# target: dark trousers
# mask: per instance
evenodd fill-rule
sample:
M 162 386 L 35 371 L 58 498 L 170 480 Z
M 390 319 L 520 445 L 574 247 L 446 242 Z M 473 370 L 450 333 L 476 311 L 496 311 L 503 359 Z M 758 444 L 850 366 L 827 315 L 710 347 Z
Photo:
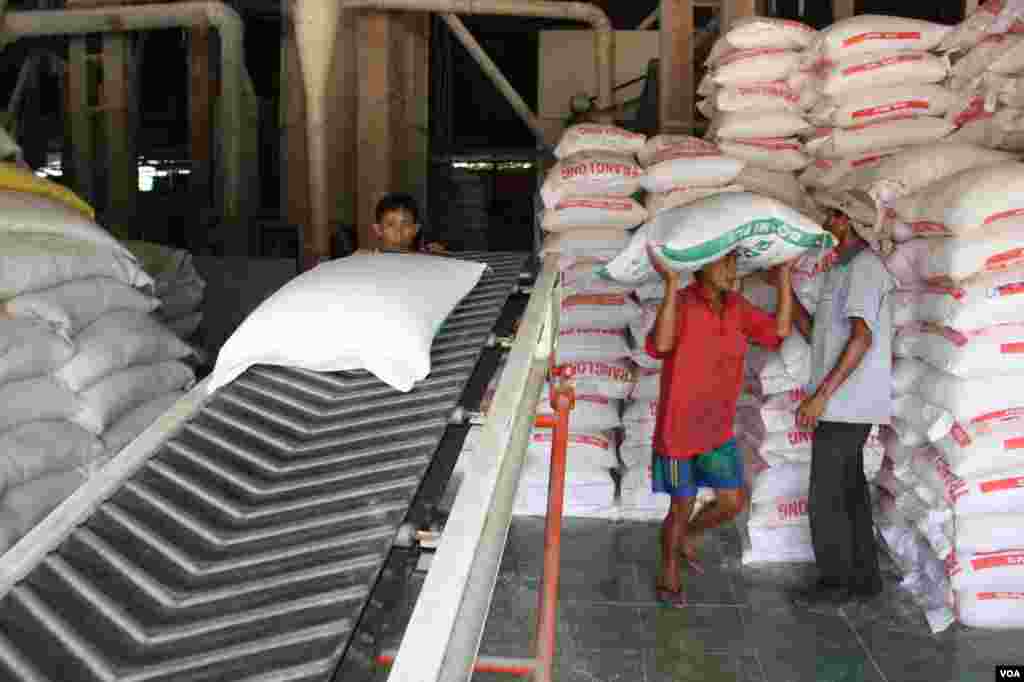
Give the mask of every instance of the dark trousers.
M 845 587 L 857 591 L 876 592 L 881 585 L 869 491 L 864 471 L 863 449 L 871 429 L 871 425 L 821 421 L 814 431 L 809 498 L 809 519 L 816 561 L 822 581 L 837 587 Z

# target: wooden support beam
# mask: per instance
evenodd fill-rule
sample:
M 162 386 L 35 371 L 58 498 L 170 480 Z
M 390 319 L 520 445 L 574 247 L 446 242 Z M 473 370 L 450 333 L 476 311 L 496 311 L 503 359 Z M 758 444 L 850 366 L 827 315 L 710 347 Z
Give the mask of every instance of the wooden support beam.
M 764 14 L 762 5 L 765 3 L 755 0 L 722 0 L 720 6 L 720 13 L 721 25 L 723 32 L 729 29 L 735 20 L 740 18 Z
M 359 247 L 375 248 L 379 242 L 371 233 L 370 227 L 375 221 L 375 206 L 380 197 L 392 189 L 393 177 L 392 153 L 393 137 L 391 106 L 392 68 L 393 52 L 390 48 L 391 38 L 391 17 L 385 12 L 369 12 L 359 16 L 359 95 L 357 121 L 358 137 L 357 159 L 358 167 L 356 200 Z
M 694 96 L 695 92 L 692 37 L 694 30 L 694 16 L 691 0 L 661 0 L 659 80 L 658 125 L 661 134 L 688 134 L 692 131 L 694 118 Z
M 116 232 L 118 227 L 124 236 L 143 236 L 136 231 L 142 226 L 136 219 L 138 173 L 131 128 L 132 93 L 130 92 L 131 76 L 129 68 L 131 34 L 104 34 L 103 39 L 103 62 L 102 99 L 100 104 L 104 108 L 107 188 L 107 209 L 109 227 Z
M 422 214 L 427 215 L 427 180 L 429 164 L 429 51 L 430 15 L 425 13 L 403 13 L 392 16 L 394 54 L 399 56 L 393 74 L 395 78 L 392 88 L 393 124 L 395 128 L 393 155 L 393 174 L 396 190 L 407 192 L 416 197 Z
M 833 14 L 834 21 L 838 21 L 852 17 L 856 14 L 856 0 L 832 0 Z
M 189 90 L 189 117 L 191 173 L 189 180 L 189 190 L 190 198 L 194 205 L 195 215 L 200 215 L 203 210 L 212 208 L 211 186 L 212 156 L 212 107 L 211 32 L 207 26 L 201 26 L 188 30 Z
M 283 23 L 280 94 L 281 98 L 281 167 L 280 171 L 282 206 L 282 214 L 287 222 L 301 230 L 308 230 L 312 220 L 310 197 L 309 168 L 307 146 L 305 94 L 297 45 L 294 23 L 286 17 Z M 305 235 L 307 241 L 312 235 Z
M 95 202 L 94 169 L 94 129 L 91 111 L 90 90 L 90 69 L 87 40 L 83 35 L 69 38 L 67 71 L 65 79 L 65 123 L 70 155 L 65 164 L 71 172 L 73 189 L 88 202 Z

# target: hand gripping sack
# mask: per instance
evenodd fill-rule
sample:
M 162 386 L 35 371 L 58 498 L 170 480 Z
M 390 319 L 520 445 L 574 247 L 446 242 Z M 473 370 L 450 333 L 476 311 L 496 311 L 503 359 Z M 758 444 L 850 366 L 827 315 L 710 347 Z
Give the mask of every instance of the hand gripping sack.
M 892 16 L 863 14 L 838 21 L 820 33 L 811 50 L 831 60 L 842 59 L 852 55 L 868 53 L 881 53 L 904 50 L 928 51 L 938 46 L 951 31 L 952 27 L 922 20 Z
M 625 154 L 636 154 L 644 145 L 646 138 L 643 134 L 636 133 L 614 126 L 585 123 L 569 126 L 563 133 L 559 143 L 553 153 L 558 160 L 577 153 L 587 151 L 620 153 Z
M 562 200 L 553 207 L 544 211 L 542 218 L 541 227 L 548 232 L 559 232 L 581 228 L 606 228 L 631 229 L 643 223 L 647 218 L 647 210 L 635 200 L 629 197 L 620 198 L 604 197 L 574 197 Z
M 560 202 L 571 197 L 588 196 L 629 197 L 639 189 L 642 170 L 631 155 L 611 152 L 599 152 L 583 151 L 561 159 L 553 166 L 541 188 L 541 195 L 544 205 L 549 208 L 556 206 Z
M 604 269 L 612 279 L 627 282 L 637 282 L 650 278 L 654 272 L 647 253 L 647 243 L 651 244 L 670 267 L 680 271 L 693 271 L 736 250 L 739 257 L 737 267 L 740 274 L 766 269 L 794 258 L 810 248 L 829 248 L 835 239 L 801 214 L 775 200 L 748 193 L 731 193 L 708 198 L 693 204 L 664 212 L 640 228 L 625 251 Z
M 853 91 L 902 85 L 913 83 L 922 84 L 938 83 L 947 77 L 949 67 L 948 60 L 921 51 L 907 51 L 888 54 L 880 53 L 859 54 L 842 59 L 829 68 L 821 85 L 822 93 L 826 96 L 837 97 Z
M 912 146 L 931 143 L 941 139 L 949 134 L 955 129 L 954 125 L 939 117 L 905 115 L 844 128 L 825 129 L 827 133 L 808 140 L 806 147 L 808 153 L 821 158 L 838 159 L 855 155 L 881 151 L 902 145 Z
M 942 116 L 947 112 L 955 98 L 951 90 L 936 84 L 917 84 L 916 83 L 848 91 L 836 97 L 830 97 L 818 102 L 808 115 L 810 120 L 816 125 L 846 128 L 909 114 L 917 116 Z
M 688 138 L 658 152 L 650 157 L 650 162 L 640 181 L 641 186 L 648 192 L 666 192 L 676 187 L 684 186 L 697 187 L 718 187 L 730 184 L 745 166 L 743 160 L 727 157 L 719 147 L 709 142 L 695 138 Z
M 999 220 L 1024 214 L 1024 163 L 1008 162 L 989 166 L 977 167 L 957 173 L 922 190 L 893 202 L 891 211 L 886 218 L 907 223 L 915 234 L 964 236 L 975 232 Z
M 1018 468 L 1024 463 L 1024 420 L 1017 418 L 1004 421 L 981 422 L 972 424 L 955 423 L 946 436 L 936 441 L 935 446 L 944 456 L 954 474 L 963 479 L 973 479 Z
M 802 170 L 811 162 L 811 158 L 804 153 L 802 144 L 798 138 L 747 138 L 734 140 L 720 140 L 719 147 L 722 152 L 732 158 L 738 159 L 747 164 L 768 170 L 783 172 L 793 172 Z

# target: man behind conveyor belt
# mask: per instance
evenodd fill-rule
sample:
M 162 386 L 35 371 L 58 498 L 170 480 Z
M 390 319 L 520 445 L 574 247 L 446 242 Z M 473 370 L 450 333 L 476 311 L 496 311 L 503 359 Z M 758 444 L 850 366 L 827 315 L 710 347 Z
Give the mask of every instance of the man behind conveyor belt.
M 827 273 L 813 320 L 798 301 L 794 307 L 794 323 L 812 345 L 812 363 L 809 396 L 798 409 L 797 422 L 801 427 L 814 430 L 808 509 L 814 550 L 820 578 L 815 586 L 795 596 L 797 605 L 816 603 L 840 604 L 853 599 L 871 599 L 883 590 L 878 561 L 869 491 L 864 471 L 863 449 L 873 425 L 891 422 L 892 357 L 891 353 L 892 319 L 889 294 L 895 289 L 895 282 L 878 255 L 869 249 L 845 215 L 835 211 L 825 226 L 837 239 L 838 261 Z
M 671 505 L 661 531 L 662 571 L 656 587 L 658 602 L 678 609 L 686 604 L 680 573 L 680 554 L 697 573 L 702 571 L 697 560 L 697 543 L 703 532 L 734 518 L 745 506 L 743 463 L 733 432 L 736 404 L 741 391 L 748 340 L 775 350 L 791 332 L 793 308 L 791 276 L 792 261 L 776 268 L 775 276 L 778 293 L 777 317 L 761 311 L 736 292 L 736 254 L 731 254 L 700 269 L 691 285 L 679 291 L 680 274 L 667 267 L 649 246 L 649 257 L 666 284 L 666 296 L 659 308 L 654 327 L 646 339 L 646 352 L 654 358 L 663 359 L 652 465 L 653 492 L 670 494 Z M 710 487 L 716 491 L 716 501 L 691 520 L 691 511 L 699 487 Z

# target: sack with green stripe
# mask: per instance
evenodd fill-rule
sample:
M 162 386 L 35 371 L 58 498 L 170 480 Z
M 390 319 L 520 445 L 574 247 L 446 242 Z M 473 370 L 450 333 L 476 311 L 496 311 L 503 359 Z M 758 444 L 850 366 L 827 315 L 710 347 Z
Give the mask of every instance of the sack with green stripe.
M 769 268 L 792 259 L 813 248 L 832 248 L 835 239 L 814 221 L 777 200 L 746 192 L 720 194 L 660 213 L 637 230 L 626 249 L 600 271 L 604 277 L 626 283 L 639 283 L 657 276 L 649 260 L 647 245 L 651 243 L 671 268 L 684 272 L 694 271 L 734 251 L 738 254 L 737 273 L 741 275 Z

